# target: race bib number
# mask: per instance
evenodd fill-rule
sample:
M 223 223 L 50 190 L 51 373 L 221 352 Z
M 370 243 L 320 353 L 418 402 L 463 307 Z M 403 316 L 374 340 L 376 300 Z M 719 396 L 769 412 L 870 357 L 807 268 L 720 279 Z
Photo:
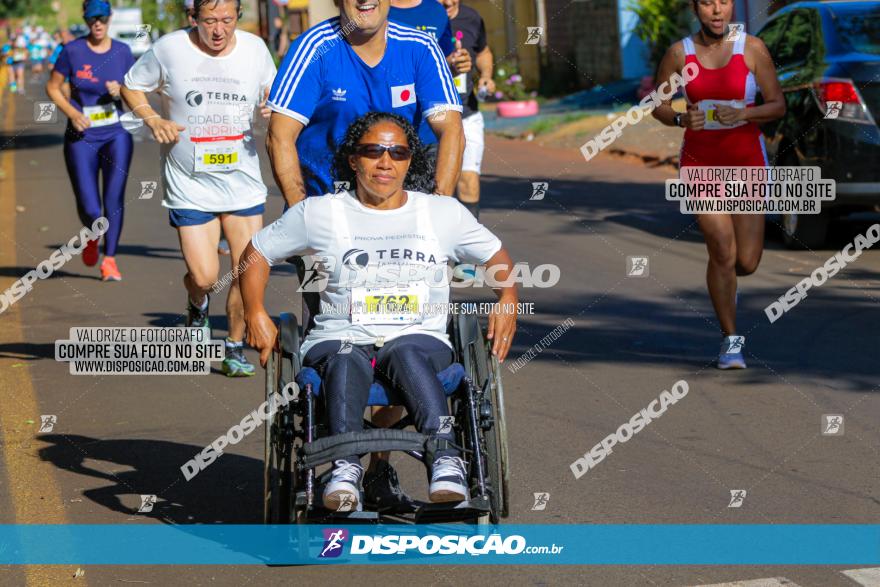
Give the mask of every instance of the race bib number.
M 381 324 L 413 324 L 422 322 L 421 305 L 427 303 L 428 297 L 428 285 L 422 282 L 399 287 L 356 287 L 351 289 L 351 316 L 353 324 L 368 324 L 372 325 Z
M 734 100 L 725 101 L 723 100 L 703 100 L 697 103 L 699 110 L 704 111 L 706 116 L 705 121 L 704 130 L 716 130 L 733 128 L 747 124 L 744 120 L 731 125 L 725 125 L 718 121 L 717 114 L 717 110 L 718 106 L 729 106 L 741 109 L 746 107 L 744 101 Z
M 195 148 L 194 159 L 195 163 L 194 170 L 198 172 L 231 171 L 240 168 L 242 157 L 240 140 L 235 141 L 199 142 L 194 143 Z
M 467 83 L 468 73 L 463 73 L 454 77 L 454 84 L 458 93 L 461 94 L 465 94 L 467 91 Z
M 83 114 L 89 118 L 92 128 L 106 126 L 119 122 L 118 112 L 114 103 L 104 104 L 92 106 L 87 106 L 83 107 Z

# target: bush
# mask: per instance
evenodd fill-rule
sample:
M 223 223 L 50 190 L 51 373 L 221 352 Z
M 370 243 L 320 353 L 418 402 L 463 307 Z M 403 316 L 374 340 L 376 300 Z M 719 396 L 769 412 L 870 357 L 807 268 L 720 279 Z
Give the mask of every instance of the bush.
M 637 15 L 639 20 L 634 30 L 635 34 L 648 46 L 651 65 L 655 72 L 665 53 L 670 46 L 690 32 L 693 19 L 691 4 L 691 0 L 633 0 L 630 9 Z

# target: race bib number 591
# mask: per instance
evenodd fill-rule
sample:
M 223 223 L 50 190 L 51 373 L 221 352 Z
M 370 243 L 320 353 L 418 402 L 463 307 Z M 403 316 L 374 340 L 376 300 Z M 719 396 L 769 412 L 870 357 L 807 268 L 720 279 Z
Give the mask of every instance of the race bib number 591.
M 222 142 L 208 142 L 204 143 L 200 142 L 195 143 L 195 148 L 194 157 L 195 161 L 194 170 L 198 172 L 227 171 L 233 170 L 239 168 L 241 163 L 241 141 L 224 141 Z

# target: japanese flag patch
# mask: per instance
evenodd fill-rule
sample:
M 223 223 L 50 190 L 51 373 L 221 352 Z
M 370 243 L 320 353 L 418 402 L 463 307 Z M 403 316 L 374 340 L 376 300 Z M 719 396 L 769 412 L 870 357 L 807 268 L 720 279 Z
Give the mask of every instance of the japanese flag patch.
M 392 107 L 395 108 L 404 106 L 416 103 L 416 97 L 414 84 L 407 84 L 409 85 L 397 86 L 391 86 L 392 103 Z

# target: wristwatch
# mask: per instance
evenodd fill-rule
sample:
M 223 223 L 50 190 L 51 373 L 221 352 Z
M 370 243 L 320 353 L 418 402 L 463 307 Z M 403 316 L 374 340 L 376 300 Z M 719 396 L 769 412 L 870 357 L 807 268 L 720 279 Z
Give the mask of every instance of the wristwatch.
M 674 117 L 674 122 L 675 126 L 682 127 L 682 122 L 681 124 L 683 113 L 676 113 Z

